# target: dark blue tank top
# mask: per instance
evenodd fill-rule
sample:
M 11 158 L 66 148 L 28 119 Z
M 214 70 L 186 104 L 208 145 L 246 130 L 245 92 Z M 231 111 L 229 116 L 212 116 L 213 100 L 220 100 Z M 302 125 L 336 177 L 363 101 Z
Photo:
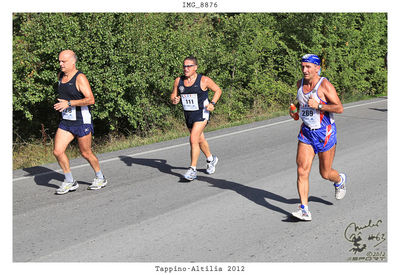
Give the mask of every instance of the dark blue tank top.
M 59 96 L 58 98 L 66 100 L 79 100 L 84 98 L 84 96 L 76 87 L 76 79 L 78 75 L 82 73 L 83 72 L 78 71 L 67 83 L 62 83 L 62 78 L 64 75 L 64 73 L 61 73 L 60 76 L 58 83 L 58 92 Z
M 75 126 L 83 124 L 90 124 L 92 123 L 90 110 L 90 106 L 73 106 L 63 111 L 61 115 L 63 124 L 70 126 Z M 76 80 L 78 75 L 83 72 L 78 71 L 68 82 L 64 83 L 61 81 L 64 74 L 65 73 L 61 73 L 58 83 L 58 98 L 66 100 L 79 100 L 84 98 L 85 96 L 77 89 L 76 84 Z
M 180 79 L 178 86 L 179 95 L 186 94 L 197 94 L 197 95 L 199 110 L 203 110 L 205 108 L 204 103 L 208 104 L 208 90 L 204 91 L 205 90 L 202 90 L 200 85 L 202 76 L 201 74 L 198 74 L 196 80 L 193 85 L 189 86 L 189 87 L 184 85 L 184 81 L 185 77 L 183 75 Z

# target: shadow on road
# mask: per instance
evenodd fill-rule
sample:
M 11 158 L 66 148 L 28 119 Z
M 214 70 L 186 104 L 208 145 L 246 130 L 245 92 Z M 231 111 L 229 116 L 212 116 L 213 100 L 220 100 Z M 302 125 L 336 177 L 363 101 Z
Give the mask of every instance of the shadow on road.
M 180 179 L 179 182 L 187 182 L 180 173 L 173 172 L 172 170 L 175 169 L 187 169 L 187 167 L 175 167 L 168 164 L 166 160 L 162 159 L 152 159 L 138 158 L 134 158 L 126 156 L 119 156 L 120 159 L 128 166 L 132 166 L 132 164 L 140 165 L 155 168 L 159 170 L 160 172 L 176 176 Z
M 56 189 L 60 187 L 62 182 L 64 181 L 64 174 L 60 173 L 48 168 L 40 166 L 36 166 L 34 167 L 26 168 L 22 169 L 30 174 L 24 176 L 33 176 L 34 178 L 34 182 L 38 185 Z M 49 183 L 53 180 L 60 181 L 59 185 Z M 76 181 L 80 184 L 84 184 L 89 185 L 92 184 L 87 182 L 82 181 Z
M 299 198 L 293 199 L 289 199 L 268 191 L 256 188 L 251 187 L 241 184 L 221 179 L 211 178 L 213 177 L 198 176 L 197 179 L 208 183 L 215 187 L 222 189 L 229 189 L 237 193 L 259 205 L 265 207 L 269 209 L 283 214 L 287 216 L 284 222 L 296 222 L 299 220 L 292 218 L 292 214 L 283 209 L 268 202 L 267 200 L 272 200 L 277 201 L 288 204 L 299 204 L 300 202 Z M 328 205 L 332 205 L 332 203 L 323 199 L 314 196 L 310 196 L 309 201 L 317 202 L 322 203 Z
M 297 222 L 298 220 L 292 217 L 291 213 L 283 209 L 268 202 L 267 200 L 273 200 L 288 204 L 299 204 L 300 200 L 297 198 L 293 199 L 289 199 L 268 191 L 251 187 L 231 181 L 204 176 L 198 176 L 197 180 L 209 183 L 213 187 L 232 190 L 253 202 L 269 209 L 286 215 L 286 218 L 281 221 L 288 222 Z M 126 156 L 120 156 L 119 158 L 128 166 L 132 166 L 133 164 L 138 165 L 146 166 L 158 169 L 160 172 L 173 175 L 179 178 L 181 182 L 188 182 L 181 174 L 171 171 L 174 169 L 187 169 L 187 167 L 175 167 L 168 164 L 166 160 L 162 159 L 154 159 L 134 158 Z M 308 200 L 328 205 L 332 205 L 332 203 L 323 199 L 311 195 Z M 205 170 L 199 169 L 198 172 L 205 172 Z
M 54 184 L 51 184 L 50 181 L 53 180 L 61 181 L 61 183 L 64 179 L 64 175 L 48 168 L 40 166 L 35 166 L 37 167 L 24 168 L 23 171 L 25 171 L 29 173 L 30 174 L 25 176 L 33 176 L 34 180 L 37 185 L 44 186 L 52 188 L 59 188 L 59 186 Z
M 387 108 L 379 109 L 381 108 L 370 108 L 368 109 L 382 112 L 387 112 Z

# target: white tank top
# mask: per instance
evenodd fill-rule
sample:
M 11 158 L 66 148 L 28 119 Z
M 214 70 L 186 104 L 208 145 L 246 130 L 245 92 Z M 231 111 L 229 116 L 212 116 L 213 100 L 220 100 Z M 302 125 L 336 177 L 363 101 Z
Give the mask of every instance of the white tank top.
M 315 85 L 314 89 L 307 93 L 303 93 L 303 83 L 304 79 L 302 79 L 301 84 L 298 90 L 297 94 L 297 98 L 299 102 L 299 115 L 305 125 L 312 129 L 318 129 L 326 125 L 334 123 L 334 118 L 332 113 L 320 111 L 316 109 L 312 108 L 308 106 L 308 99 L 313 98 L 319 103 L 328 104 L 322 100 L 318 96 L 318 89 L 325 77 L 321 77 L 317 84 Z

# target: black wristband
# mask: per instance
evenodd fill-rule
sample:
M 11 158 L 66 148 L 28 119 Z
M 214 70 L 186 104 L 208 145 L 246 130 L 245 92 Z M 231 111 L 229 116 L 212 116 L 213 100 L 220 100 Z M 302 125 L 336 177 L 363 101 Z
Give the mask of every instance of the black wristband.
M 211 104 L 215 106 L 216 103 L 213 101 L 211 101 Z

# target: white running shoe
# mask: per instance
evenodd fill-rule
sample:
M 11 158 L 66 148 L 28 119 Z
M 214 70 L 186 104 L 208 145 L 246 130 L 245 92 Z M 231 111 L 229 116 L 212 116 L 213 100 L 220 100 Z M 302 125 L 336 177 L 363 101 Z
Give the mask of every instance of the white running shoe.
M 213 156 L 213 160 L 209 162 L 208 160 L 207 163 L 207 168 L 206 170 L 207 174 L 213 174 L 215 171 L 215 167 L 218 162 L 218 158 L 215 156 Z
M 191 166 L 187 171 L 184 176 L 184 178 L 190 181 L 191 181 L 197 178 L 197 170 L 194 170 Z
M 97 190 L 102 188 L 106 186 L 108 182 L 107 181 L 105 177 L 102 179 L 96 177 L 96 179 L 95 177 L 92 183 L 88 188 L 88 190 Z
M 68 193 L 69 191 L 73 191 L 77 189 L 79 187 L 79 183 L 78 185 L 77 181 L 70 182 L 66 182 L 64 179 L 64 181 L 61 186 L 61 187 L 56 190 L 56 194 L 60 195 Z
M 346 193 L 346 175 L 342 173 L 338 175 L 341 177 L 341 182 L 337 184 L 334 184 L 335 190 L 335 198 L 338 200 L 343 199 L 345 197 Z
M 301 220 L 307 221 L 311 221 L 312 220 L 311 213 L 308 209 L 306 210 L 303 205 L 299 205 L 297 211 L 293 212 L 292 213 L 293 216 Z

